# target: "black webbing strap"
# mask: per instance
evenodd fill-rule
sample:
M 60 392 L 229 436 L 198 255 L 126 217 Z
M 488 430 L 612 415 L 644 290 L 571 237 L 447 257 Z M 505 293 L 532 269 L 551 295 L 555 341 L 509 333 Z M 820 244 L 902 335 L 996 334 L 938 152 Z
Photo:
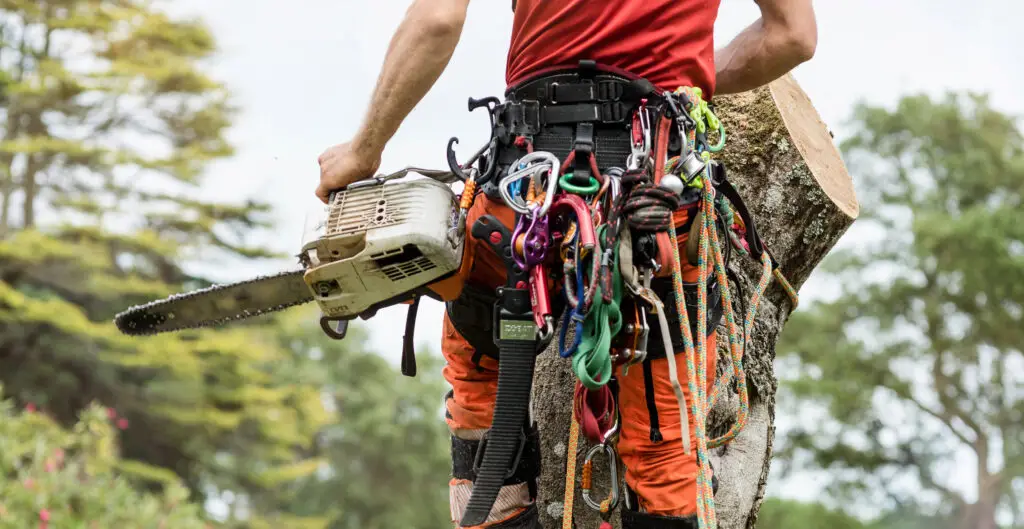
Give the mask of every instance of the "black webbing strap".
M 632 105 L 622 101 L 582 103 L 542 106 L 538 101 L 524 101 L 522 102 L 508 102 L 498 106 L 495 111 L 497 123 L 505 128 L 499 135 L 506 133 L 512 136 L 530 136 L 538 134 L 546 127 L 587 122 L 609 124 L 622 124 L 629 118 Z
M 676 351 L 683 351 L 684 345 L 680 324 L 680 316 L 676 310 L 675 291 L 670 277 L 652 279 L 651 288 L 664 303 L 666 319 L 669 323 L 670 339 Z M 707 282 L 707 303 L 708 311 L 704 336 L 710 336 L 715 330 L 723 317 L 722 294 L 716 276 L 712 275 Z M 665 358 L 664 342 L 656 315 L 648 314 L 649 335 L 647 342 L 647 360 Z M 684 301 L 688 316 L 692 337 L 696 340 L 698 317 L 697 313 L 699 297 L 697 283 L 683 283 Z
M 753 218 L 739 193 L 727 178 L 724 165 L 713 162 L 711 166 L 712 180 L 717 190 L 721 192 L 733 205 L 744 222 L 746 226 L 745 240 L 749 246 L 751 255 L 759 259 L 763 253 L 767 253 L 771 260 L 773 269 L 777 269 L 779 265 L 759 236 Z
M 580 187 L 586 187 L 590 182 L 591 176 L 591 160 L 594 155 L 594 124 L 590 122 L 581 122 L 576 125 L 574 141 L 573 155 L 574 155 L 572 172 L 569 181 L 574 185 Z
M 621 509 L 621 525 L 622 529 L 698 529 L 697 515 L 692 515 L 682 517 L 668 516 L 635 511 L 627 509 Z
M 415 322 L 419 306 L 420 296 L 416 296 L 410 304 L 408 309 L 405 329 L 405 333 L 403 337 L 403 348 L 401 362 L 401 371 L 404 376 L 415 377 L 417 370 L 414 346 L 414 342 Z
M 506 337 L 499 342 L 500 353 L 497 392 L 492 423 L 488 433 L 481 463 L 474 482 L 471 496 L 460 522 L 460 526 L 469 527 L 483 524 L 486 520 L 502 486 L 515 472 L 515 456 L 521 446 L 520 441 L 527 415 L 536 357 L 535 351 L 536 327 L 529 313 L 526 320 L 511 318 L 512 314 L 505 314 L 498 326 L 500 335 Z M 522 339 L 528 334 L 530 339 Z
M 473 459 L 480 460 L 469 501 L 460 520 L 460 527 L 469 527 L 484 524 L 503 484 L 515 473 L 517 464 L 516 457 L 522 447 L 524 428 L 529 418 L 528 411 L 537 351 L 537 328 L 534 322 L 528 288 L 518 288 L 528 284 L 528 274 L 513 263 L 511 256 L 511 232 L 494 216 L 484 215 L 476 221 L 471 230 L 472 236 L 487 243 L 493 251 L 505 261 L 507 268 L 507 285 L 499 289 L 494 311 L 494 340 L 499 350 L 497 391 L 492 422 L 486 437 L 487 441 Z

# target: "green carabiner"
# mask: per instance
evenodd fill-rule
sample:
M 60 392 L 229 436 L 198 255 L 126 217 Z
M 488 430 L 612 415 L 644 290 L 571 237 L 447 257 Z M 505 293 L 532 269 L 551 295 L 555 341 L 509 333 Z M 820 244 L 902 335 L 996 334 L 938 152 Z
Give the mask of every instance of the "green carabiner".
M 724 147 L 726 140 L 726 134 L 724 125 L 719 124 L 718 130 L 719 134 L 719 140 L 717 144 L 713 146 L 709 146 L 708 149 L 711 152 L 717 152 L 721 151 Z

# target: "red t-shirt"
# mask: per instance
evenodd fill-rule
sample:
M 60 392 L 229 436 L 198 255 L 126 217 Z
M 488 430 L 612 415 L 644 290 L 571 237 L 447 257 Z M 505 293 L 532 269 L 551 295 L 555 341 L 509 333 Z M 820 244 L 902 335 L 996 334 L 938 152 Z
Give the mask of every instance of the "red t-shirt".
M 713 95 L 715 83 L 713 28 L 721 0 L 517 0 L 507 64 L 506 81 L 509 87 L 536 75 L 544 70 L 576 66 L 581 59 L 589 59 L 642 77 L 664 90 L 672 90 L 683 85 L 701 87 L 707 100 Z

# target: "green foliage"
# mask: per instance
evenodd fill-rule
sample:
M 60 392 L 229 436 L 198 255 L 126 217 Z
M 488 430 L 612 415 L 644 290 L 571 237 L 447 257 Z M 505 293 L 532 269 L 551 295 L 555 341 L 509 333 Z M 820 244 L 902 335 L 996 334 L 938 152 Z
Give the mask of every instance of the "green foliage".
M 127 426 L 118 432 L 123 458 L 117 468 L 157 490 L 174 477 L 182 479 L 197 501 L 226 489 L 250 501 L 246 523 L 257 524 L 276 488 L 311 471 L 320 464 L 312 438 L 330 419 L 319 398 L 322 379 L 310 360 L 279 344 L 273 320 L 266 318 L 215 331 L 199 331 L 132 339 L 119 334 L 110 320 L 116 312 L 133 305 L 210 283 L 188 272 L 184 264 L 199 257 L 208 262 L 273 255 L 246 242 L 246 236 L 269 225 L 267 204 L 241 200 L 205 201 L 195 197 L 207 164 L 233 152 L 224 135 L 234 113 L 227 90 L 200 70 L 200 62 L 216 53 L 215 39 L 200 21 L 172 20 L 143 0 L 8 0 L 0 3 L 0 70 L 4 96 L 0 101 L 0 348 L 0 383 L 13 399 L 45 406 L 58 421 L 69 426 L 93 400 L 115 409 Z M 299 521 L 280 521 L 274 527 L 301 526 Z
M 868 242 L 830 256 L 821 270 L 842 290 L 838 299 L 799 310 L 787 326 L 779 346 L 780 364 L 793 368 L 785 386 L 800 426 L 789 434 L 780 456 L 794 468 L 804 466 L 830 471 L 837 501 L 938 513 L 959 521 L 958 527 L 994 528 L 997 519 L 1024 522 L 1024 395 L 1019 390 L 1024 384 L 1024 226 L 1019 213 L 1024 197 L 1024 139 L 1013 118 L 992 109 L 984 96 L 950 96 L 938 101 L 922 96 L 904 97 L 893 110 L 861 105 L 855 110 L 856 133 L 842 145 L 853 173 L 858 176 L 864 216 L 856 225 Z M 967 454 L 975 460 L 966 467 L 954 463 L 957 454 Z
M 758 514 L 756 529 L 871 529 L 867 523 L 839 511 L 830 509 L 820 504 L 773 498 L 769 498 L 764 501 Z
M 11 401 L 3 400 L 0 404 L 0 528 L 17 528 L 38 527 L 47 529 L 140 528 L 208 529 L 214 525 L 205 521 L 200 507 L 187 501 L 188 490 L 175 479 L 169 479 L 161 494 L 139 492 L 128 479 L 119 475 L 118 468 L 120 463 L 115 426 L 103 407 L 92 405 L 84 409 L 80 420 L 70 429 L 65 429 L 38 410 L 16 411 Z
M 329 516 L 331 529 L 389 529 L 399 527 L 413 529 L 432 529 L 451 526 L 447 490 L 450 467 L 448 431 L 443 419 L 442 398 L 447 388 L 441 375 L 442 363 L 438 356 L 421 345 L 417 352 L 418 373 L 415 378 L 403 377 L 399 369 L 366 348 L 364 336 L 359 328 L 350 329 L 348 338 L 341 342 L 327 339 L 310 318 L 288 324 L 281 338 L 299 354 L 309 354 L 318 359 L 326 379 L 325 389 L 336 415 L 336 422 L 323 431 L 324 453 L 329 463 L 322 474 L 311 476 L 280 497 L 295 514 Z
M 769 498 L 764 501 L 758 515 L 756 529 L 943 529 L 951 528 L 948 521 L 938 516 L 932 516 L 910 511 L 891 512 L 875 520 L 866 521 L 850 515 L 841 510 L 827 507 L 821 503 Z

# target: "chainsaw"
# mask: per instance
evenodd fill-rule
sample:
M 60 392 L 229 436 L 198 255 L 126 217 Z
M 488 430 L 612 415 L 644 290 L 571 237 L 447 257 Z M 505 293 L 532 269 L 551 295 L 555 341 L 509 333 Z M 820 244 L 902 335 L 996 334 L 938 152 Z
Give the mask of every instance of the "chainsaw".
M 379 309 L 407 302 L 412 312 L 422 295 L 446 302 L 458 297 L 463 283 L 459 272 L 465 240 L 465 214 L 449 184 L 459 181 L 455 173 L 410 167 L 397 172 L 359 181 L 331 194 L 323 217 L 314 230 L 317 235 L 303 245 L 297 255 L 301 268 L 229 284 L 221 284 L 129 308 L 115 316 L 115 324 L 122 333 L 134 336 L 217 326 L 315 301 L 321 310 L 320 327 L 331 338 L 344 339 L 350 321 L 358 317 L 369 320 Z

